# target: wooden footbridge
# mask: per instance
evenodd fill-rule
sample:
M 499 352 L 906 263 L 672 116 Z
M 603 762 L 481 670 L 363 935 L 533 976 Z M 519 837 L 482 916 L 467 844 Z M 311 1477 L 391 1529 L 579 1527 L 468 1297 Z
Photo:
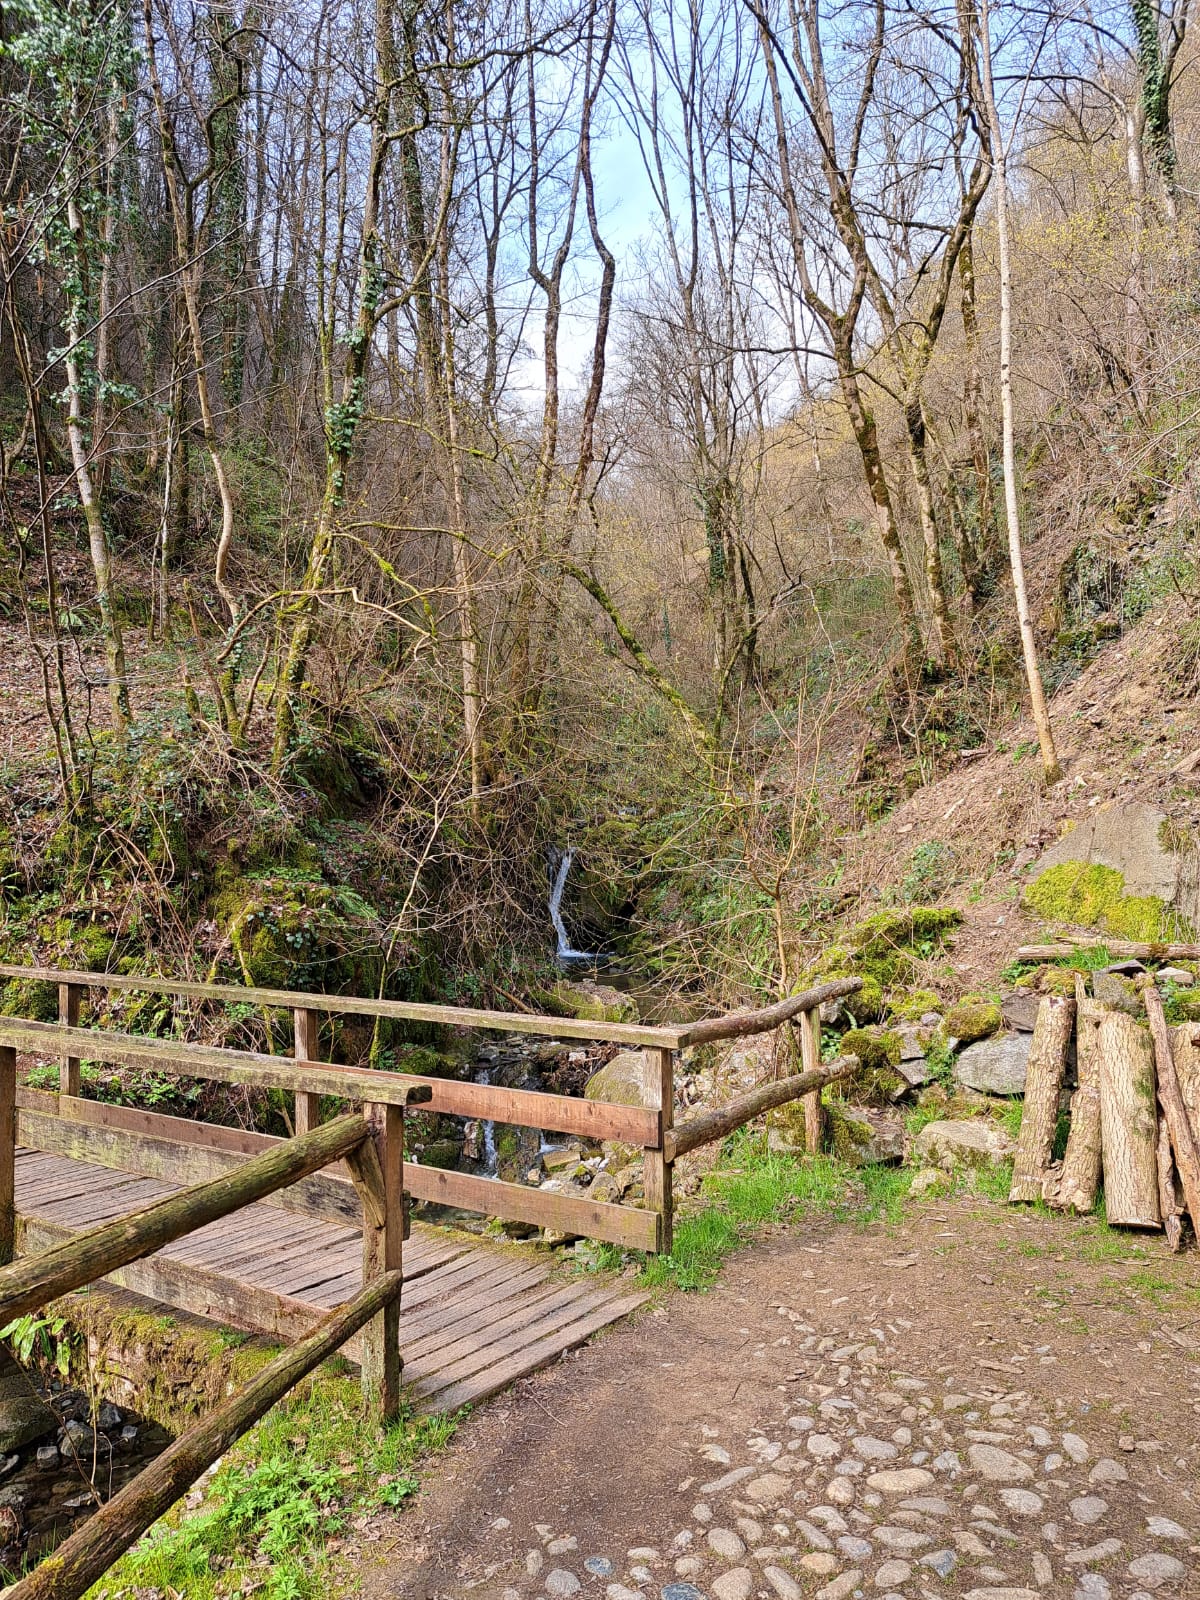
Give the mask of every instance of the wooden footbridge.
M 115 975 L 0 966 L 0 977 L 58 986 L 59 1022 L 0 1016 L 0 1325 L 44 1307 L 57 1297 L 101 1280 L 235 1327 L 272 1334 L 289 1345 L 248 1387 L 187 1433 L 6 1595 L 12 1600 L 74 1600 L 250 1425 L 326 1356 L 342 1348 L 362 1365 L 364 1391 L 386 1420 L 403 1404 L 442 1411 L 483 1399 L 631 1312 L 645 1299 L 619 1280 L 555 1273 L 543 1255 L 409 1222 L 406 1201 L 416 1198 L 656 1253 L 672 1248 L 672 1164 L 685 1152 L 723 1136 L 773 1106 L 804 1095 L 812 1141 L 820 1125 L 820 1088 L 856 1062 L 819 1063 L 819 1006 L 860 987 L 857 979 L 838 980 L 769 1008 L 677 1027 L 653 1027 Z M 318 1060 L 319 1022 L 330 1013 L 619 1044 L 645 1052 L 643 1104 L 634 1106 L 334 1064 Z M 404 1117 L 409 1108 L 639 1146 L 643 1149 L 645 1205 L 617 1205 L 404 1161 Z M 295 1049 L 290 1058 L 79 1025 L 95 990 L 140 992 L 292 1013 Z M 287 1139 L 85 1098 L 82 1094 L 81 1061 L 284 1092 L 292 1101 L 293 1138 Z M 805 1070 L 676 1127 L 673 1116 L 675 1056 L 690 1045 L 767 1031 L 796 1020 Z M 21 1085 L 20 1062 L 59 1062 L 57 1094 Z

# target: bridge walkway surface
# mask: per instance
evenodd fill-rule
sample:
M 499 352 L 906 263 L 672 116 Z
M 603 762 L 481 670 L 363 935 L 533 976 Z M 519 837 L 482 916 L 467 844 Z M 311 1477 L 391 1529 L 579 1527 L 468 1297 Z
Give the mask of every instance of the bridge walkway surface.
M 406 1396 L 417 1411 L 442 1412 L 482 1400 L 548 1363 L 636 1309 L 648 1297 L 611 1278 L 567 1275 L 515 1245 L 494 1244 L 418 1223 L 404 1245 L 399 1328 Z M 292 1340 L 308 1332 L 331 1309 L 351 1299 L 362 1288 L 362 1240 L 358 1225 L 300 1215 L 259 1201 L 186 1235 L 149 1256 L 118 1269 L 107 1280 L 162 1304 L 243 1329 Z M 99 1224 L 127 1215 L 179 1191 L 180 1186 L 59 1155 L 17 1148 L 15 1189 L 19 1248 L 23 1254 L 44 1250 Z

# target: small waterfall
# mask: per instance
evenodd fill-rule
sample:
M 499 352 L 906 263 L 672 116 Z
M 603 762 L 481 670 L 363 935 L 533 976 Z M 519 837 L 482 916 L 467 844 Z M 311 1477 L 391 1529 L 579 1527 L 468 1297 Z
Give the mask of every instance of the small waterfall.
M 573 860 L 573 850 L 567 849 L 562 853 L 553 884 L 549 904 L 549 913 L 557 939 L 557 959 L 562 963 L 579 962 L 595 962 L 600 958 L 594 953 L 578 951 L 571 946 L 561 912 L 561 902 L 567 879 Z

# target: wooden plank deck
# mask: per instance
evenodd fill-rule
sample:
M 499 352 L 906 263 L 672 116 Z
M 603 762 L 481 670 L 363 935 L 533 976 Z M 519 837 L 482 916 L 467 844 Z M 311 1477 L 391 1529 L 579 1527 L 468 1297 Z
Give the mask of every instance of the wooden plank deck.
M 417 1410 L 443 1411 L 485 1399 L 633 1311 L 648 1298 L 607 1280 L 566 1278 L 530 1256 L 417 1224 L 404 1247 L 404 1289 L 400 1311 L 400 1341 L 406 1388 Z M 172 1306 L 243 1328 L 294 1339 L 361 1288 L 361 1240 L 358 1228 L 257 1204 L 206 1226 L 113 1275 L 114 1283 Z M 17 1149 L 16 1205 L 21 1252 L 44 1249 L 79 1231 L 140 1208 L 175 1192 L 177 1186 L 54 1154 Z

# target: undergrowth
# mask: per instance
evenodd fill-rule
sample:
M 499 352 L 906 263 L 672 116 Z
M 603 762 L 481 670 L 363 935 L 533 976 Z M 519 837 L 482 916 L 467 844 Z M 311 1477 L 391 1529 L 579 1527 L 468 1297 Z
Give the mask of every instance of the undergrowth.
M 206 1488 L 202 1506 L 189 1514 L 177 1507 L 89 1593 L 93 1600 L 125 1600 L 145 1593 L 187 1596 L 187 1600 L 222 1600 L 225 1596 L 254 1593 L 258 1600 L 316 1600 L 329 1593 L 332 1565 L 343 1535 L 361 1515 L 402 1506 L 420 1487 L 416 1469 L 424 1457 L 446 1446 L 456 1430 L 455 1417 L 404 1417 L 383 1431 L 365 1420 L 357 1378 L 324 1375 L 273 1409 L 223 1460 Z

